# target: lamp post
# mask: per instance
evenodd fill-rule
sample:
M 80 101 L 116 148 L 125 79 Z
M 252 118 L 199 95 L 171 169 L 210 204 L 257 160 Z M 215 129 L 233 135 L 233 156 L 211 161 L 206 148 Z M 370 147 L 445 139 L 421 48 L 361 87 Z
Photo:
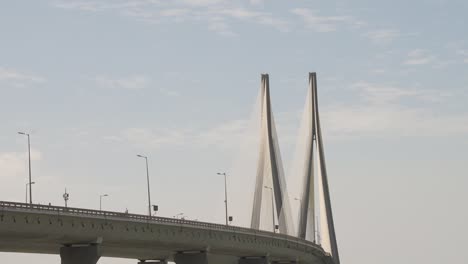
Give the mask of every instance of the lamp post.
M 27 182 L 29 183 L 26 183 L 26 190 L 25 195 L 26 199 L 25 197 L 25 203 L 27 203 L 28 199 L 28 186 L 36 183 L 34 182 L 30 182 L 32 183 Z
M 264 188 L 269 189 L 271 192 L 272 207 L 272 211 L 273 227 L 273 232 L 276 233 L 276 229 L 275 216 L 274 204 L 273 189 L 271 187 L 265 186 L 264 187 Z
M 29 172 L 29 203 L 32 204 L 32 187 L 31 168 L 31 156 L 30 139 L 30 134 L 28 134 L 24 132 L 18 132 L 18 134 L 27 136 L 28 140 L 28 150 Z
M 149 173 L 148 164 L 148 157 L 146 156 L 141 155 L 137 155 L 137 157 L 144 158 L 146 162 L 147 180 L 148 203 L 148 214 L 150 218 L 151 216 L 151 206 L 150 189 Z
M 70 197 L 69 192 L 68 194 L 66 187 L 65 190 L 65 194 L 64 192 L 63 197 L 65 203 L 65 207 L 66 209 L 68 205 L 69 195 Z
M 99 206 L 100 210 L 101 212 L 102 210 L 102 199 L 103 197 L 107 197 L 110 195 L 106 194 L 102 194 L 101 196 L 100 194 L 100 208 Z
M 180 213 L 175 215 L 174 214 L 173 218 L 178 219 L 178 217 L 183 215 L 185 213 Z
M 228 225 L 228 208 L 227 191 L 227 175 L 224 171 L 223 173 L 216 173 L 219 175 L 223 175 L 224 177 L 224 182 L 225 184 L 224 183 L 225 191 L 225 217 L 226 225 Z

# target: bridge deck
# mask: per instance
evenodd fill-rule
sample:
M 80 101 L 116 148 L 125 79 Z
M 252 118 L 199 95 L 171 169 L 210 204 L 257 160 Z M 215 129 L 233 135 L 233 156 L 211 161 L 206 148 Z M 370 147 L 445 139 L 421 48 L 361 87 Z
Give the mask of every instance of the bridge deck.
M 207 251 L 216 255 L 229 257 L 254 256 L 269 256 L 274 260 L 296 260 L 302 263 L 332 263 L 330 256 L 318 245 L 312 242 L 287 235 L 241 227 L 223 225 L 203 222 L 125 213 L 76 208 L 7 202 L 0 202 L 0 247 L 0 251 L 58 254 L 61 246 L 72 244 L 78 244 L 101 243 L 103 256 L 139 259 L 165 259 L 172 260 L 174 253 L 181 251 Z

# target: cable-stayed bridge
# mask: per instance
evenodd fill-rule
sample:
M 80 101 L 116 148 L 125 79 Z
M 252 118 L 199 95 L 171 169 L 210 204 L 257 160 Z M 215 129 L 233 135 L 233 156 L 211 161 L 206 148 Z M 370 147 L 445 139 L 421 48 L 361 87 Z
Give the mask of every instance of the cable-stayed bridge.
M 260 106 L 261 133 L 250 228 L 239 227 L 169 218 L 75 208 L 8 202 L 0 202 L 0 251 L 9 252 L 60 254 L 63 264 L 96 264 L 101 256 L 136 259 L 141 263 L 166 263 L 171 260 L 178 264 L 238 264 L 301 263 L 340 264 L 332 213 L 318 107 L 316 73 L 309 73 L 309 88 L 306 104 L 306 127 L 305 150 L 303 164 L 303 178 L 301 202 L 296 232 L 292 218 L 285 176 L 283 168 L 270 98 L 269 75 L 263 73 L 261 77 Z

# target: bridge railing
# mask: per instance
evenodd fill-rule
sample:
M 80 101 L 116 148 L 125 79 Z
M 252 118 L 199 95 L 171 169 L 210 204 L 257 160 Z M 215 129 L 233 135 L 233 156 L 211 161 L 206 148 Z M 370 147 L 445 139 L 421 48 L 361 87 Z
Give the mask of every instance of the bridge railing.
M 73 215 L 86 215 L 106 218 L 111 217 L 158 223 L 165 223 L 181 225 L 187 225 L 197 227 L 201 227 L 225 231 L 229 230 L 236 232 L 242 232 L 279 238 L 282 238 L 300 244 L 317 248 L 317 249 L 322 250 L 320 246 L 312 242 L 288 235 L 242 227 L 218 224 L 198 221 L 185 220 L 181 219 L 163 217 L 143 215 L 117 212 L 97 210 L 78 208 L 46 205 L 22 203 L 14 202 L 0 201 L 0 214 L 5 208 L 12 209 L 44 211 L 51 213 Z

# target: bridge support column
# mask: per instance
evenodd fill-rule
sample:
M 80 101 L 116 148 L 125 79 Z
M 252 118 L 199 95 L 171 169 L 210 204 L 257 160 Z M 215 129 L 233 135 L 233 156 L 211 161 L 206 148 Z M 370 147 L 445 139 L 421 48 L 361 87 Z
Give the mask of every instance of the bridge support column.
M 99 259 L 101 255 L 100 249 L 99 245 L 71 245 L 69 246 L 65 246 L 60 249 L 61 264 L 96 264 Z
M 206 252 L 179 252 L 174 256 L 174 260 L 176 264 L 206 264 L 210 263 L 209 261 L 210 257 L 208 253 Z
M 271 263 L 268 258 L 269 257 L 241 257 L 238 263 L 241 264 L 269 264 Z

